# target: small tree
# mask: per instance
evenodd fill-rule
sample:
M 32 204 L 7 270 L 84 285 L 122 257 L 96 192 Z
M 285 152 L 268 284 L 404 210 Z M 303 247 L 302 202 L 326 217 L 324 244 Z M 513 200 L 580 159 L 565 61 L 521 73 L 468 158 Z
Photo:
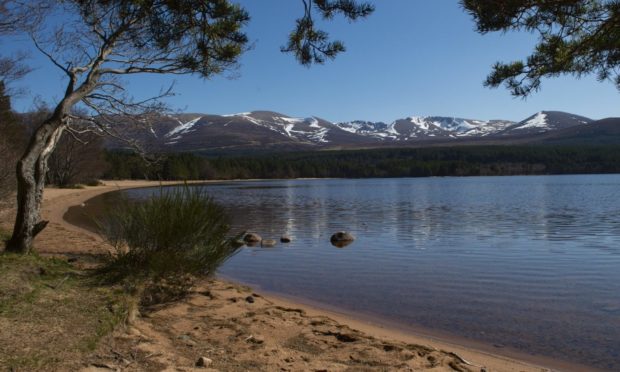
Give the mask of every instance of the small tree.
M 11 109 L 10 98 L 5 92 L 5 84 L 0 80 L 0 200 L 4 199 L 9 196 L 15 191 L 16 185 L 14 174 L 19 155 L 22 152 L 25 145 L 26 133 L 23 126 L 19 124 L 17 118 Z
M 15 191 L 16 183 L 14 175 L 16 164 L 23 149 L 26 135 L 23 126 L 19 125 L 18 121 L 11 108 L 10 97 L 7 84 L 24 76 L 30 70 L 20 62 L 24 55 L 19 56 L 0 56 L 0 199 L 4 199 Z M 24 26 L 28 18 L 13 9 L 11 0 L 0 0 L 0 36 L 11 35 L 19 28 Z
M 83 134 L 78 137 L 71 134 L 71 132 L 65 132 L 59 141 L 55 149 L 48 160 L 47 183 L 62 187 L 80 183 L 87 183 L 98 180 L 105 171 L 107 166 L 104 158 L 103 141 L 102 137 L 94 133 L 89 132 Z
M 620 90 L 620 3 L 616 0 L 553 0 L 543 1 L 521 0 L 499 1 L 477 0 L 461 0 L 462 5 L 474 18 L 479 33 L 498 31 L 526 31 L 539 35 L 539 40 L 532 53 L 525 61 L 517 61 L 509 63 L 497 63 L 485 82 L 485 86 L 496 87 L 504 84 L 514 96 L 525 97 L 540 88 L 541 80 L 546 77 L 556 77 L 563 74 L 571 74 L 579 77 L 589 74 L 595 74 L 600 81 L 611 80 Z
M 119 77 L 141 73 L 162 74 L 195 74 L 206 78 L 223 73 L 235 67 L 239 57 L 247 48 L 248 39 L 243 30 L 250 17 L 242 7 L 226 0 L 81 0 L 24 2 L 20 1 L 1 0 L 9 4 L 3 8 L 10 14 L 55 15 L 43 18 L 27 29 L 35 47 L 66 75 L 67 81 L 64 93 L 50 115 L 32 135 L 27 149 L 17 166 L 17 215 L 13 234 L 6 248 L 11 251 L 29 252 L 34 238 L 48 223 L 39 216 L 48 160 L 64 131 L 80 131 L 74 125 L 88 122 L 92 129 L 116 137 L 122 137 L 123 132 L 116 129 L 129 124 L 148 127 L 149 119 L 160 114 L 164 108 L 158 100 L 170 94 L 169 89 L 150 99 L 134 100 L 127 94 Z M 352 20 L 369 15 L 373 7 L 353 0 L 303 0 L 304 14 L 291 34 L 289 44 L 284 51 L 293 53 L 302 64 L 320 63 L 344 50 L 341 42 L 330 42 L 327 33 L 316 29 L 311 15 L 318 14 L 327 19 L 339 13 Z M 76 106 L 86 111 L 88 115 L 76 115 Z

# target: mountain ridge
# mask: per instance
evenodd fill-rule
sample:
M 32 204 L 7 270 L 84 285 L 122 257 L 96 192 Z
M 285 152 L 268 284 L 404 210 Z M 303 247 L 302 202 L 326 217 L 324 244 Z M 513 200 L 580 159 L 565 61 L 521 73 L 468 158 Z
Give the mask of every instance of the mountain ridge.
M 203 114 L 199 113 L 167 115 L 154 123 L 149 133 L 143 134 L 141 140 L 151 147 L 163 152 L 184 152 L 245 149 L 250 150 L 296 150 L 407 146 L 419 146 L 443 144 L 456 145 L 475 143 L 521 143 L 534 142 L 545 143 L 542 139 L 571 128 L 589 126 L 598 122 L 579 115 L 558 111 L 540 111 L 518 122 L 500 119 L 490 120 L 469 119 L 447 116 L 411 116 L 395 120 L 390 123 L 359 120 L 335 123 L 316 116 L 302 118 L 271 111 L 261 110 L 224 115 Z

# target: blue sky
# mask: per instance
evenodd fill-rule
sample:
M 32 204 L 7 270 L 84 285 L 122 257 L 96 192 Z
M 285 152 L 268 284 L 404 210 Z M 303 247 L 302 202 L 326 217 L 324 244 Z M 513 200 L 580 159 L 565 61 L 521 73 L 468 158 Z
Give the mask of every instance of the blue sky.
M 171 77 L 155 75 L 139 76 L 127 81 L 132 93 L 139 96 L 158 91 L 174 81 L 176 96 L 167 101 L 173 108 L 187 112 L 222 114 L 264 109 L 276 111 L 293 116 L 319 116 L 332 121 L 362 120 L 388 121 L 412 115 L 438 115 L 482 119 L 502 119 L 521 120 L 540 110 L 554 110 L 567 111 L 596 119 L 620 115 L 620 92 L 609 82 L 600 83 L 593 77 L 578 79 L 569 76 L 543 81 L 542 90 L 525 100 L 512 98 L 507 90 L 484 88 L 482 83 L 494 62 L 512 60 L 525 57 L 535 43 L 535 36 L 527 33 L 478 35 L 474 30 L 473 20 L 460 8 L 457 0 L 402 0 L 376 1 L 377 11 L 368 19 L 354 23 L 338 20 L 324 25 L 333 37 L 344 41 L 348 50 L 334 61 L 308 69 L 297 64 L 292 57 L 278 51 L 302 10 L 301 0 L 245 0 L 240 2 L 246 6 L 252 17 L 247 32 L 255 47 L 243 56 L 236 78 L 218 77 L 206 81 L 193 76 Z M 52 103 L 63 94 L 62 73 L 35 52 L 31 52 L 30 64 L 37 69 L 18 84 L 26 89 L 25 93 L 15 99 L 13 105 L 19 112 L 32 108 L 35 96 Z M 29 44 L 24 40 L 2 41 L 5 50 L 14 50 Z

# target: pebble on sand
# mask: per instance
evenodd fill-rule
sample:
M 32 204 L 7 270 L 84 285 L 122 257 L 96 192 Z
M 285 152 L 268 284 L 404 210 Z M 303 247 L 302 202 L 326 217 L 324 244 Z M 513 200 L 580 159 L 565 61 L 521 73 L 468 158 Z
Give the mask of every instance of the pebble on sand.
M 210 366 L 213 362 L 212 359 L 202 356 L 196 361 L 195 365 L 198 367 L 206 367 Z

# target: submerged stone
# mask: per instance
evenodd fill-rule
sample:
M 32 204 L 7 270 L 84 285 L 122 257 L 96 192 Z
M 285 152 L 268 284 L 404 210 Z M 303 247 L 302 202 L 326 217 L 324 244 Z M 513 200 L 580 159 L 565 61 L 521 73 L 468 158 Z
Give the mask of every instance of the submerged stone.
M 355 239 L 355 237 L 351 234 L 345 231 L 340 231 L 333 234 L 330 239 L 331 244 L 339 248 L 342 248 L 347 246 L 351 244 Z
M 261 246 L 264 247 L 274 247 L 276 244 L 277 243 L 276 240 L 272 239 L 263 239 L 261 242 Z
M 255 233 L 246 233 L 244 237 L 243 238 L 244 242 L 249 243 L 257 243 L 262 241 L 262 240 L 261 236 Z

